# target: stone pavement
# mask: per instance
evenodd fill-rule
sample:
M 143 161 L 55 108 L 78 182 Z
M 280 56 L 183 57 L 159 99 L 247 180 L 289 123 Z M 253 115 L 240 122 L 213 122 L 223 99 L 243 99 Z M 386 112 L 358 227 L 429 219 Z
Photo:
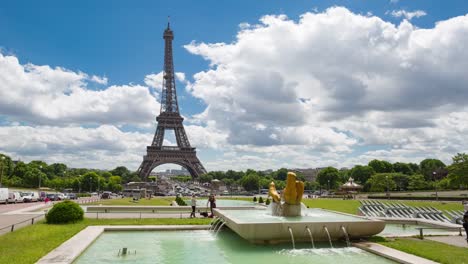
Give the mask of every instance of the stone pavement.
M 455 246 L 460 247 L 468 248 L 468 243 L 466 239 L 466 236 L 427 236 L 423 238 L 426 239 L 443 243 Z

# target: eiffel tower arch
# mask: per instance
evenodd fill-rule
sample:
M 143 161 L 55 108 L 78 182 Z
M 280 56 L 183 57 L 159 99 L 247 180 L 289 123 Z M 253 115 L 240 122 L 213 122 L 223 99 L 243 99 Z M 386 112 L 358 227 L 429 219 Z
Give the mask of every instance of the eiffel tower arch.
M 182 166 L 188 170 L 194 179 L 207 172 L 196 155 L 196 149 L 191 146 L 185 131 L 183 124 L 183 118 L 179 112 L 175 83 L 175 76 L 172 49 L 172 42 L 174 35 L 168 23 L 163 35 L 165 42 L 164 65 L 163 86 L 161 96 L 161 105 L 160 114 L 156 119 L 158 124 L 151 146 L 147 146 L 147 152 L 138 170 L 139 176 L 143 179 L 147 179 L 152 170 L 161 164 L 172 163 Z M 164 135 L 166 130 L 173 130 L 177 142 L 177 146 L 163 146 Z

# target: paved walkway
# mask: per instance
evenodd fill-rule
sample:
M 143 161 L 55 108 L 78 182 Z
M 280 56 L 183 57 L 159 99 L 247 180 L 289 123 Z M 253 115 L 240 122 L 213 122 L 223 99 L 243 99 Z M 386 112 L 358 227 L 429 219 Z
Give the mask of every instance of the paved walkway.
M 466 236 L 427 236 L 429 237 L 424 237 L 424 239 L 440 242 L 451 245 L 455 246 L 460 247 L 468 248 L 468 243 L 466 239 Z

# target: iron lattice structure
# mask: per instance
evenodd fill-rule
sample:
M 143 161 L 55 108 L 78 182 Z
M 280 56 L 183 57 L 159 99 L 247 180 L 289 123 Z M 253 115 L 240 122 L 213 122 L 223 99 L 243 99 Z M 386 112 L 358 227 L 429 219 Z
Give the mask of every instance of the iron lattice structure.
M 143 161 L 138 170 L 138 174 L 142 179 L 146 179 L 154 168 L 160 165 L 168 163 L 172 163 L 180 165 L 186 168 L 190 173 L 192 177 L 196 178 L 202 174 L 207 172 L 197 157 L 195 148 L 191 146 L 185 131 L 183 124 L 183 118 L 180 114 L 178 105 L 175 82 L 175 76 L 173 60 L 172 43 L 174 36 L 169 24 L 163 34 L 165 42 L 164 67 L 163 84 L 161 99 L 161 104 L 160 115 L 156 117 L 157 123 L 157 127 L 152 144 L 147 147 L 147 154 L 143 157 Z M 177 142 L 177 146 L 163 146 L 164 135 L 166 130 L 173 130 Z

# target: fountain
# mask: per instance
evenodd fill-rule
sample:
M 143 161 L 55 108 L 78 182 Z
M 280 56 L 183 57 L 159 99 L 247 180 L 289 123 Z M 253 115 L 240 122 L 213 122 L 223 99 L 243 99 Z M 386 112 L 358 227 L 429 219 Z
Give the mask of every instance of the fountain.
M 272 197 L 272 202 L 269 206 L 268 210 L 259 209 L 253 210 L 229 209 L 215 209 L 214 214 L 218 217 L 222 218 L 225 225 L 245 239 L 253 243 L 260 244 L 273 244 L 291 241 L 291 234 L 295 239 L 295 241 L 314 241 L 329 241 L 343 239 L 349 240 L 364 237 L 368 237 L 380 233 L 385 227 L 385 222 L 379 220 L 337 212 L 320 209 L 308 209 L 301 202 L 304 190 L 304 182 L 296 180 L 296 176 L 293 172 L 288 172 L 286 182 L 286 186 L 281 195 L 277 191 L 274 182 L 270 183 L 268 196 Z

